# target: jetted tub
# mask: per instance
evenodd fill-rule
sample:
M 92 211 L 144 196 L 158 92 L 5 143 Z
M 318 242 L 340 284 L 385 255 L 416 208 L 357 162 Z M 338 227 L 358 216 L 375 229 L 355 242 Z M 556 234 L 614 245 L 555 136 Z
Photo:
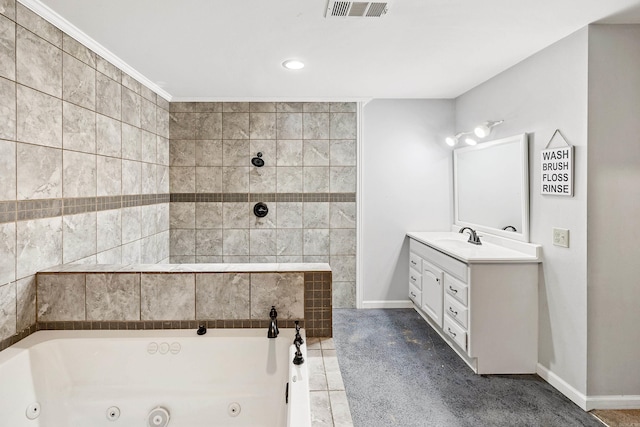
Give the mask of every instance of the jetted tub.
M 0 427 L 118 427 L 154 426 L 185 427 L 306 427 L 311 425 L 307 364 L 293 365 L 295 329 L 281 329 L 278 338 L 267 339 L 267 329 L 209 329 L 205 335 L 198 336 L 195 330 L 177 330 L 39 331 L 0 353 Z M 303 357 L 307 357 L 306 344 L 301 347 Z

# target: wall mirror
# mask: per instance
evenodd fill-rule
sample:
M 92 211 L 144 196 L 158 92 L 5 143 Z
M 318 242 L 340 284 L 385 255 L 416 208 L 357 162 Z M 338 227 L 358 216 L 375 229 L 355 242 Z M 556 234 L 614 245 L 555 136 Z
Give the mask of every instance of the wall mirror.
M 523 134 L 453 150 L 454 166 L 454 224 L 461 227 L 468 226 L 482 232 L 527 242 L 529 241 L 529 177 L 527 135 Z

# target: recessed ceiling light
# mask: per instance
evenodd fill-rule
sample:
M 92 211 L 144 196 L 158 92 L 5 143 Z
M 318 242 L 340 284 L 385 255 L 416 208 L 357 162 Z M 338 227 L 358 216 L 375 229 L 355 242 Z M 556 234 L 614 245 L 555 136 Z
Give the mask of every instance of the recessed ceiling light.
M 298 70 L 304 68 L 304 63 L 298 60 L 287 60 L 282 63 L 282 66 L 288 69 L 293 70 Z

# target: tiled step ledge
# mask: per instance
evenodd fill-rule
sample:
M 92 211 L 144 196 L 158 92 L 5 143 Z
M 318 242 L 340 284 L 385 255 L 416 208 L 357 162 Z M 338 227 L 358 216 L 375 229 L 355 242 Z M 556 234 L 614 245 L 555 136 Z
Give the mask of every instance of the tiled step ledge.
M 293 326 L 294 320 L 300 320 L 308 337 L 332 337 L 332 272 L 327 263 L 224 264 L 209 264 L 61 265 L 37 273 L 37 329 L 148 329 L 158 324 L 161 328 L 182 328 L 186 324 L 205 323 L 213 327 L 263 328 L 269 322 L 268 313 L 271 305 L 277 306 L 279 324 Z
M 270 272 L 278 273 L 285 272 L 332 272 L 328 263 L 197 263 L 195 264 L 68 264 L 55 266 L 41 271 L 39 273 L 157 273 L 247 273 Z

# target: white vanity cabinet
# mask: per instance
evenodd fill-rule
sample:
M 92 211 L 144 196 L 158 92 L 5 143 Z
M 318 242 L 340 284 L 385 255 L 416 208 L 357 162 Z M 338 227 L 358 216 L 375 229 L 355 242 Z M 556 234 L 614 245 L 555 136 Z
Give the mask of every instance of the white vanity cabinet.
M 534 259 L 500 259 L 492 262 L 491 257 L 465 260 L 460 259 L 412 237 L 410 232 L 410 273 L 409 296 L 415 308 L 422 316 L 468 364 L 477 374 L 502 374 L 535 373 L 537 364 L 538 308 L 537 290 L 538 282 L 538 261 Z M 471 249 L 479 253 L 484 250 L 489 251 L 490 247 Z M 414 286 L 414 278 L 420 283 Z

